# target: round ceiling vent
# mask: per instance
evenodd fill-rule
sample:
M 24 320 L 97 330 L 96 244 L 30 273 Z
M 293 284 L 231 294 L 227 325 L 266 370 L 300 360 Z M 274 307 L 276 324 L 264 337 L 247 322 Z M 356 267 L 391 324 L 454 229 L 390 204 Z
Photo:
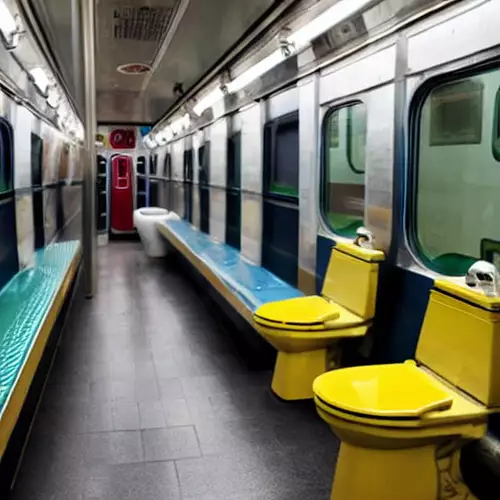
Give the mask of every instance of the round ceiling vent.
M 151 67 L 149 65 L 142 63 L 130 63 L 122 65 L 117 67 L 117 71 L 123 74 L 132 75 L 142 75 L 147 73 L 151 71 Z

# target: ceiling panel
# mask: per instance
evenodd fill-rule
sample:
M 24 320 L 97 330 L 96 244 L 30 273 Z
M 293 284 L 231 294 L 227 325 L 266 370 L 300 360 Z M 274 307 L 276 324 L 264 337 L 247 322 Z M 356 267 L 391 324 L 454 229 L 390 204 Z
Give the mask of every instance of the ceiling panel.
M 175 84 L 180 83 L 185 91 L 195 83 L 242 35 L 272 5 L 274 0 L 190 0 L 174 32 L 167 33 L 179 4 L 172 0 L 158 4 L 151 3 L 146 7 L 143 0 L 130 0 L 126 7 L 121 1 L 101 0 L 98 6 L 98 59 L 97 83 L 98 117 L 99 121 L 123 121 L 152 122 L 162 116 L 175 100 L 173 90 Z M 117 70 L 118 65 L 127 63 L 146 63 L 154 66 L 154 73 L 142 75 L 122 75 Z M 168 33 L 168 47 L 159 61 L 154 58 Z
M 173 87 L 177 82 L 186 91 L 209 70 L 224 53 L 228 51 L 261 16 L 279 4 L 279 0 L 96 0 L 96 67 L 97 117 L 100 122 L 153 122 L 165 113 L 174 101 Z M 34 13 L 49 45 L 67 86 L 83 109 L 83 65 L 78 7 L 79 0 L 20 0 Z M 117 70 L 118 66 L 130 63 L 140 63 L 154 66 L 151 74 L 125 75 Z

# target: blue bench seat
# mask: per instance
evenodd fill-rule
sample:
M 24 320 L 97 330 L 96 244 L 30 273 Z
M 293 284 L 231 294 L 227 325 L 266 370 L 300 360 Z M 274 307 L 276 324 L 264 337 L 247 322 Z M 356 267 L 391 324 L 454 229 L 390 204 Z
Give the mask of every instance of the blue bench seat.
M 303 296 L 302 292 L 288 284 L 264 268 L 250 262 L 242 256 L 240 252 L 226 244 L 215 241 L 211 236 L 200 231 L 185 220 L 166 220 L 156 224 L 157 228 L 170 244 L 186 258 L 225 298 L 251 325 L 253 312 L 263 304 L 274 301 Z
M 77 272 L 80 256 L 80 244 L 77 240 L 53 244 L 36 252 L 35 265 L 16 274 L 0 291 L 0 459 L 5 450 L 11 433 L 15 425 L 55 321 Z

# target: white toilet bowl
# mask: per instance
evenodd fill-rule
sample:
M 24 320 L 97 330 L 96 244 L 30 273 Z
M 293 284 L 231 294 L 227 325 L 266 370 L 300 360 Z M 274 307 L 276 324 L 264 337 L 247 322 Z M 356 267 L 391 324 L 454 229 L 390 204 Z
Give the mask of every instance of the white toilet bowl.
M 167 247 L 165 241 L 158 232 L 156 228 L 156 222 L 161 221 L 168 217 L 171 214 L 165 209 L 157 207 L 147 207 L 134 210 L 134 225 L 144 246 L 145 253 L 150 257 L 156 258 L 163 257 L 167 254 Z

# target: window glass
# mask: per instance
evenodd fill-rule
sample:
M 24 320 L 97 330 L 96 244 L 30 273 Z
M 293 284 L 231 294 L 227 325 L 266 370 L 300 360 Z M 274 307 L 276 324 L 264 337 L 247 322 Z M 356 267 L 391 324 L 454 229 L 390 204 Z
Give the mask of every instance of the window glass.
M 271 180 L 269 188 L 270 192 L 277 194 L 292 196 L 298 196 L 299 175 L 299 137 L 298 122 L 278 124 L 275 137 L 275 146 L 274 165 L 271 171 Z
M 12 150 L 13 146 L 12 135 L 12 129 L 9 123 L 0 117 L 0 193 L 12 191 L 13 189 L 13 159 Z
M 237 133 L 228 139 L 227 148 L 227 184 L 228 188 L 234 188 L 239 189 L 241 186 L 241 134 Z
M 42 169 L 43 147 L 43 141 L 37 134 L 31 133 L 31 164 L 32 186 L 42 186 Z
M 210 181 L 210 167 L 209 163 L 210 149 L 210 144 L 211 143 L 207 142 L 198 148 L 198 154 L 199 176 L 199 185 L 208 185 Z
M 165 178 L 170 179 L 172 174 L 172 166 L 171 157 L 170 153 L 166 153 L 164 160 L 164 174 Z
M 452 83 L 440 84 L 433 88 L 424 101 L 418 119 L 418 139 L 415 181 L 415 209 L 412 220 L 414 242 L 422 258 L 430 268 L 447 275 L 463 275 L 474 261 L 481 258 L 493 261 L 498 260 L 498 253 L 491 249 L 500 248 L 500 225 L 497 220 L 500 213 L 500 166 L 490 146 L 495 143 L 498 134 L 496 116 L 498 112 L 497 93 L 500 86 L 500 70 L 485 72 L 469 78 L 458 79 Z
M 145 156 L 139 156 L 137 159 L 137 174 L 144 175 L 145 175 L 146 171 L 146 160 Z
M 157 169 L 158 155 L 150 155 L 150 175 L 155 176 L 157 175 Z
M 364 215 L 365 181 L 366 121 L 366 106 L 360 102 L 332 110 L 326 115 L 325 119 L 323 143 L 324 151 L 323 210 L 327 222 L 336 234 L 346 237 L 355 237 L 357 229 L 363 225 Z

